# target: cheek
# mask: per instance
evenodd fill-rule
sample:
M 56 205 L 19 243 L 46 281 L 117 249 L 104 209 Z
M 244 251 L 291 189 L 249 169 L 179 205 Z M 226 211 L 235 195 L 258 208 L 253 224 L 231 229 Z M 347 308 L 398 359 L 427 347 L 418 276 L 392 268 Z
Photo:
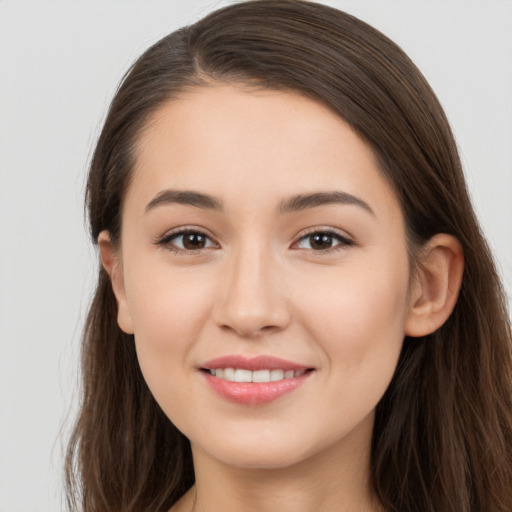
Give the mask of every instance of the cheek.
M 316 286 L 317 293 L 309 295 L 309 299 L 302 304 L 302 310 L 306 316 L 310 335 L 321 346 L 327 359 L 327 366 L 342 387 L 348 391 L 353 388 L 358 397 L 365 392 L 379 395 L 384 392 L 394 372 L 404 337 L 404 329 L 407 307 L 408 271 L 406 266 L 382 265 L 382 260 L 378 266 L 362 266 L 358 268 L 341 269 L 339 276 L 325 281 L 323 287 Z
M 153 266 L 151 270 L 134 276 L 127 284 L 127 294 L 133 322 L 138 360 L 145 379 L 156 398 L 161 403 L 160 395 L 183 385 L 181 378 L 185 372 L 192 368 L 189 355 L 200 334 L 202 327 L 211 307 L 214 292 L 207 279 L 191 279 L 186 270 L 182 271 L 170 271 L 168 265 Z
M 135 333 L 142 339 L 160 349 L 164 350 L 173 346 L 172 340 L 187 340 L 200 325 L 200 321 L 209 307 L 214 293 L 211 282 L 207 275 L 201 276 L 201 270 L 194 269 L 194 273 L 188 269 L 174 268 L 164 263 L 152 265 L 150 270 L 133 274 L 131 280 L 126 283 L 128 301 L 133 321 Z
M 317 274 L 311 281 L 305 283 L 303 291 L 296 296 L 304 298 L 303 309 L 314 324 L 328 333 L 338 334 L 343 333 L 343 340 L 353 336 L 359 339 L 376 327 L 381 331 L 384 338 L 388 329 L 403 330 L 407 304 L 408 274 L 406 262 L 384 265 L 382 260 L 379 265 L 353 265 L 322 276 Z

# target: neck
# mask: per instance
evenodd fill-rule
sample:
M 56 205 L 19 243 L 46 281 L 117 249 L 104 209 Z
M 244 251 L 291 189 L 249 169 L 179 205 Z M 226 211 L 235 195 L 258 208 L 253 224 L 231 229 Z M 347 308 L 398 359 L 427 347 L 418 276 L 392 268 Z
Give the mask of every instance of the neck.
M 196 484 L 180 503 L 176 510 L 187 512 L 231 512 L 243 510 L 249 512 L 376 512 L 382 510 L 372 495 L 369 482 L 370 469 L 369 468 L 371 435 L 360 431 L 354 434 L 358 439 L 345 438 L 336 445 L 287 467 L 271 468 L 246 468 L 229 465 L 211 457 L 199 447 L 193 445 L 193 450 Z

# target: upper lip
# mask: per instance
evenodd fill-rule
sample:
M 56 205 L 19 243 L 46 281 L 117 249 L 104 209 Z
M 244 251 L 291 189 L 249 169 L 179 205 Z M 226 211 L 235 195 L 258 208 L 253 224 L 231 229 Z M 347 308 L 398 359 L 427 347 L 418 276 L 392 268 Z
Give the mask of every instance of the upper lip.
M 207 361 L 201 365 L 202 369 L 233 368 L 254 371 L 267 369 L 271 370 L 276 369 L 280 369 L 285 371 L 290 370 L 296 371 L 309 369 L 311 367 L 283 359 L 267 355 L 262 355 L 254 357 L 247 357 L 240 355 L 227 355 Z

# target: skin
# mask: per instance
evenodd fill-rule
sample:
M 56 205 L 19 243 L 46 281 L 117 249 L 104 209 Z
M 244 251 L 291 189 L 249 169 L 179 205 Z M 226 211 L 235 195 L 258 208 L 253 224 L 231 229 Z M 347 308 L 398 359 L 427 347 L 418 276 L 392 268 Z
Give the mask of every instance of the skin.
M 99 238 L 102 262 L 110 274 L 119 307 L 118 323 L 125 332 L 134 333 L 140 366 L 151 391 L 168 417 L 191 441 L 197 483 L 172 511 L 378 511 L 369 486 L 369 455 L 375 407 L 388 386 L 396 366 L 404 335 L 424 335 L 442 325 L 454 306 L 462 274 L 462 252 L 455 238 L 438 234 L 422 251 L 422 269 L 411 276 L 403 215 L 392 188 L 381 175 L 372 151 L 342 119 L 320 104 L 292 92 L 258 91 L 223 85 L 195 89 L 164 105 L 152 118 L 139 141 L 135 171 L 123 204 L 121 245 L 113 247 L 106 231 Z M 216 394 L 206 383 L 200 366 L 209 359 L 234 354 L 249 356 L 273 355 L 314 369 L 301 387 L 273 402 L 261 405 L 235 404 Z M 281 206 L 293 196 L 332 191 L 347 193 L 368 205 L 336 202 L 283 212 Z M 221 210 L 154 199 L 169 189 L 207 194 L 223 205 Z M 182 228 L 207 235 L 205 247 L 179 251 L 184 238 L 168 236 Z M 311 246 L 313 233 L 333 232 L 325 246 Z

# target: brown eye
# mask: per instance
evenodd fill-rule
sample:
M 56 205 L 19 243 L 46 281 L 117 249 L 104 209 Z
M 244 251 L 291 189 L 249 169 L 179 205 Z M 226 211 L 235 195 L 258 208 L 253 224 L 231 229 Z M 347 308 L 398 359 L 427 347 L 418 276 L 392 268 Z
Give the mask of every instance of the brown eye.
M 186 251 L 199 251 L 203 249 L 209 249 L 218 247 L 209 236 L 202 232 L 198 231 L 185 230 L 178 232 L 172 233 L 163 237 L 157 244 L 175 252 Z
M 205 247 L 207 243 L 207 237 L 200 233 L 191 232 L 186 234 L 182 235 L 182 243 L 184 248 L 188 250 L 194 250 L 201 249 Z
M 323 250 L 331 248 L 333 243 L 333 235 L 326 233 L 317 233 L 310 236 L 310 245 L 312 249 L 317 250 Z
M 341 248 L 353 245 L 352 241 L 336 233 L 327 231 L 317 231 L 319 232 L 314 232 L 302 237 L 297 244 L 297 248 L 302 249 L 306 249 L 316 251 L 327 251 L 336 248 Z

